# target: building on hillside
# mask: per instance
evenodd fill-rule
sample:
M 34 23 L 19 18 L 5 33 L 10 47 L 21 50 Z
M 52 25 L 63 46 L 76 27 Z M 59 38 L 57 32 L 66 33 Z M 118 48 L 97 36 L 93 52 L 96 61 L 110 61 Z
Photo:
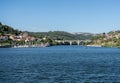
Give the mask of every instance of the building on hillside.
M 6 36 L 0 36 L 0 40 L 8 40 L 8 37 Z
M 23 38 L 27 38 L 29 36 L 27 32 L 23 33 L 22 36 Z

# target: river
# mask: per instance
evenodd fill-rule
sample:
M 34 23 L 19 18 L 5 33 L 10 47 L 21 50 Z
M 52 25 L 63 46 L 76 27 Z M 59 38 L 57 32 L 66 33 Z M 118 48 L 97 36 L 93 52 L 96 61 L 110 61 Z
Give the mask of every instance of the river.
M 120 81 L 120 49 L 116 48 L 93 47 L 76 46 L 51 46 L 53 47 L 35 48 L 0 48 L 0 83 L 94 83 L 103 83 L 119 83 Z

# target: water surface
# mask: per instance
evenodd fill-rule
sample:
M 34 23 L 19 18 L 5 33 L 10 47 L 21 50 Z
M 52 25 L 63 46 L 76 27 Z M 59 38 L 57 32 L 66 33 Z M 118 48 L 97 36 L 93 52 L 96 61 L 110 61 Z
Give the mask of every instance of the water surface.
M 0 83 L 91 83 L 95 82 L 103 83 L 101 82 L 108 83 L 113 83 L 120 82 L 120 49 L 114 48 L 91 47 L 77 46 L 52 46 L 54 47 L 36 48 L 0 48 Z

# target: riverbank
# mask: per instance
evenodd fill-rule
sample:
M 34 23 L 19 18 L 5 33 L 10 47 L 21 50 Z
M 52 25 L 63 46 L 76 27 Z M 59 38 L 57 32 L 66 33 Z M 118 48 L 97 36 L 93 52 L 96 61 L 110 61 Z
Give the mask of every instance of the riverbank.
M 7 45 L 3 46 L 0 45 L 0 48 L 11 48 L 11 45 Z
M 36 44 L 36 45 L 5 45 L 5 46 L 0 46 L 0 48 L 39 48 L 39 47 L 60 46 L 60 45 L 49 45 L 49 44 Z M 120 48 L 120 47 L 115 47 L 115 46 L 102 46 L 102 45 L 85 45 L 85 46 L 87 46 L 87 47 L 110 47 L 110 48 Z M 62 45 L 61 45 L 62 46 Z M 84 46 L 84 45 L 83 46 Z
M 50 45 L 17 45 L 19 46 L 14 46 L 11 48 L 30 48 L 43 47 L 48 47 Z
M 85 46 L 94 47 L 103 47 L 100 45 L 87 45 Z
M 47 43 L 45 44 L 41 44 L 29 45 L 0 45 L 0 48 L 27 48 L 32 47 L 30 48 L 41 47 L 46 47 L 51 46 Z

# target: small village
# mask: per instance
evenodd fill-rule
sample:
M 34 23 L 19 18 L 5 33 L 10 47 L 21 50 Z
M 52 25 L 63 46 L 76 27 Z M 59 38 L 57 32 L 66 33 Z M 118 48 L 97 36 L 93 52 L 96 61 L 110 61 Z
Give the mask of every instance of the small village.
M 28 36 L 30 35 L 26 32 L 20 34 L 19 35 L 7 34 L 3 36 L 4 35 L 0 35 L 0 41 L 10 41 L 11 44 L 13 48 L 27 47 L 44 47 L 49 46 L 49 43 L 40 42 L 41 40 L 45 40 L 46 38 L 39 39 L 31 36 Z M 7 45 L 4 46 L 3 44 L 3 47 L 7 46 L 11 46 L 9 44 Z M 1 42 L 0 45 L 2 48 Z M 7 43 L 6 42 L 6 44 L 7 44 Z

